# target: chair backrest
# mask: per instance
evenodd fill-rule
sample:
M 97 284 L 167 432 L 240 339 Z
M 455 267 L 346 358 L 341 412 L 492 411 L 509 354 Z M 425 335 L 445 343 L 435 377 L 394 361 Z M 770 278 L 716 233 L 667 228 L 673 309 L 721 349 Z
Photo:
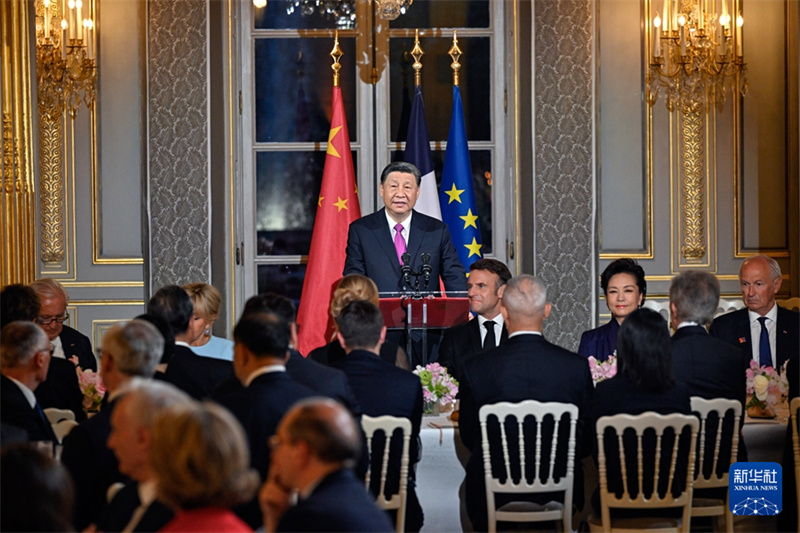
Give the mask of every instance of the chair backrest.
M 64 419 L 52 425 L 52 429 L 58 440 L 59 444 L 63 442 L 64 437 L 66 437 L 72 429 L 79 424 L 74 420 Z
M 670 303 L 669 299 L 661 301 L 656 300 L 649 297 L 644 301 L 643 307 L 651 309 L 656 311 L 666 320 L 669 325 L 670 322 Z
M 51 425 L 53 425 L 63 420 L 76 420 L 74 412 L 68 409 L 62 409 L 53 407 L 49 407 L 49 408 L 42 409 L 44 413 Z
M 741 298 L 737 298 L 732 300 L 728 300 L 720 298 L 717 311 L 715 314 L 715 317 L 744 308 L 745 304 Z
M 776 300 L 776 303 L 783 308 L 795 311 L 800 311 L 800 297 L 792 297 L 792 298 Z
M 795 397 L 790 401 L 790 414 L 792 439 L 796 489 L 798 520 L 800 525 L 800 430 L 798 416 L 798 412 L 800 409 L 800 398 Z
M 610 508 L 632 508 L 649 509 L 683 507 L 683 522 L 688 531 L 691 509 L 696 444 L 699 422 L 697 418 L 691 415 L 674 414 L 664 415 L 653 412 L 648 412 L 637 415 L 622 414 L 602 417 L 597 421 L 598 461 L 602 527 L 610 531 Z
M 700 419 L 699 444 L 697 448 L 695 474 L 694 489 L 699 489 L 728 486 L 728 474 L 730 465 L 736 462 L 739 442 L 739 423 L 742 411 L 742 407 L 740 401 L 722 398 L 706 399 L 698 397 L 691 397 L 691 409 Z M 728 459 L 724 464 L 719 463 L 721 458 Z M 725 416 L 730 412 L 733 416 Z
M 367 439 L 367 449 L 372 460 L 374 452 L 380 451 L 382 459 L 380 465 L 380 481 L 377 492 L 376 502 L 381 508 L 389 510 L 397 509 L 396 526 L 396 532 L 402 532 L 405 528 L 405 520 L 407 496 L 407 485 L 409 465 L 409 446 L 412 426 L 410 420 L 406 418 L 389 416 L 371 417 L 364 414 L 361 419 L 361 424 Z M 387 481 L 391 476 L 392 472 L 389 472 L 391 443 L 392 438 L 402 438 L 402 453 L 399 459 L 399 481 L 398 492 L 387 497 L 386 491 Z M 367 470 L 366 479 L 366 485 L 368 491 L 372 485 L 372 466 Z M 383 443 L 382 450 L 372 449 L 375 440 L 379 440 Z M 383 434 L 381 439 L 375 439 L 376 434 Z M 395 435 L 395 431 L 401 431 L 400 435 Z M 370 465 L 374 464 L 371 459 Z

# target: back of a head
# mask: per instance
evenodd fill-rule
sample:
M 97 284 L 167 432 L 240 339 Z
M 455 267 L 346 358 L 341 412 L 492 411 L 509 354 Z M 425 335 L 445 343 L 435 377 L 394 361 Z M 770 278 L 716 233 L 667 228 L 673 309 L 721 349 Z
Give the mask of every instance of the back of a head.
M 156 327 L 164 340 L 164 347 L 160 361 L 161 364 L 168 364 L 171 359 L 174 352 L 175 342 L 175 338 L 170 327 L 164 319 L 158 316 L 147 314 L 136 316 L 135 319 L 145 321 L 151 323 Z
M 47 336 L 41 328 L 31 321 L 15 321 L 4 326 L 0 332 L 0 368 L 7 369 L 25 366 L 35 354 L 43 350 L 49 350 L 50 345 Z
M 498 260 L 489 258 L 482 258 L 472 263 L 469 267 L 469 271 L 484 270 L 493 273 L 500 279 L 500 285 L 506 284 L 512 277 L 511 273 L 506 265 L 502 262 Z
M 135 319 L 125 323 L 119 323 L 111 327 L 104 336 L 103 343 L 103 351 L 109 354 L 113 358 L 116 368 L 120 373 L 130 376 L 137 376 L 149 378 L 153 376 L 164 351 L 164 339 L 156 327 L 149 322 L 143 320 Z M 113 347 L 114 353 L 110 351 Z
M 716 277 L 708 272 L 688 270 L 673 278 L 669 292 L 670 302 L 676 306 L 676 316 L 678 323 L 687 322 L 695 322 L 700 325 L 709 325 L 713 321 L 718 305 L 720 293 L 720 286 Z
M 5 286 L 0 293 L 0 327 L 15 321 L 34 321 L 38 316 L 40 308 L 40 298 L 32 288 L 26 285 L 20 284 L 13 284 Z
M 372 349 L 379 343 L 384 324 L 383 317 L 379 309 L 369 301 L 355 300 L 348 303 L 340 312 L 336 319 L 337 329 L 344 339 L 347 347 L 351 349 Z
M 138 378 L 134 378 L 123 389 L 124 399 L 128 406 L 128 411 L 132 420 L 137 426 L 151 428 L 153 427 L 158 416 L 168 409 L 179 407 L 186 407 L 191 406 L 194 400 L 187 394 L 169 383 L 162 381 Z
M 346 305 L 350 302 L 356 300 L 365 300 L 370 302 L 377 306 L 379 305 L 379 291 L 374 281 L 367 277 L 359 274 L 349 274 L 340 280 L 333 294 L 330 307 L 330 314 L 335 319 Z
M 292 442 L 302 441 L 307 443 L 315 457 L 324 463 L 339 464 L 349 467 L 353 467 L 361 452 L 361 436 L 356 424 L 350 412 L 336 401 L 326 398 L 317 397 L 298 401 L 285 416 L 286 428 L 289 437 Z
M 176 337 L 186 332 L 188 329 L 191 318 L 194 312 L 193 303 L 187 292 L 181 287 L 177 285 L 169 285 L 160 288 L 151 298 L 147 305 L 147 313 L 153 315 L 158 316 L 165 320 Z
M 271 292 L 267 292 L 251 297 L 246 301 L 242 315 L 259 312 L 266 313 L 270 313 L 276 315 L 288 324 L 293 324 L 296 320 L 296 310 L 293 302 L 288 298 Z
M 193 304 L 193 312 L 205 319 L 212 321 L 218 319 L 221 302 L 221 294 L 214 286 L 207 283 L 197 282 L 182 286 L 189 296 Z
M 505 285 L 502 296 L 502 304 L 508 312 L 510 319 L 538 319 L 543 317 L 547 301 L 547 292 L 544 283 L 540 278 L 527 274 L 523 274 L 512 278 Z
M 273 313 L 255 312 L 244 313 L 236 325 L 233 332 L 234 341 L 243 345 L 256 357 L 269 357 L 285 359 L 291 340 L 291 333 L 290 324 Z
M 249 468 L 248 444 L 242 427 L 228 411 L 219 405 L 209 402 L 198 404 L 193 402 L 188 406 L 181 406 L 165 409 L 156 420 L 153 426 L 153 439 L 151 451 L 151 463 L 158 485 L 159 495 L 166 503 L 183 510 L 211 507 L 229 507 L 250 500 L 258 484 L 258 474 Z
M 72 481 L 66 469 L 58 462 L 26 444 L 5 445 L 0 453 L 0 509 L 0 531 L 60 532 L 73 530 L 72 519 L 74 492 Z
M 665 320 L 658 312 L 647 308 L 641 308 L 636 310 L 627 317 L 620 327 L 617 338 L 618 374 L 625 376 L 632 385 L 638 389 L 656 392 L 663 392 L 670 388 L 675 382 L 672 366 L 669 332 Z

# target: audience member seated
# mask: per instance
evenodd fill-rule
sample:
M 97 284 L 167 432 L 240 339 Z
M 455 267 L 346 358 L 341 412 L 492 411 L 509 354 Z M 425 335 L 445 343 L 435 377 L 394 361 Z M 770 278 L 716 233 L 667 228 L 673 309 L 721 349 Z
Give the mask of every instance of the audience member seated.
M 363 410 L 363 414 L 374 417 L 387 415 L 409 419 L 412 425 L 405 525 L 407 531 L 419 531 L 423 523 L 423 513 L 416 494 L 415 485 L 414 467 L 420 456 L 419 436 L 423 407 L 422 384 L 417 376 L 388 363 L 380 358 L 379 353 L 386 331 L 380 310 L 370 302 L 355 300 L 347 304 L 339 313 L 336 319 L 337 327 L 337 339 L 346 353 L 346 357 L 333 365 L 344 372 Z M 391 451 L 390 463 L 391 475 L 387 480 L 387 490 L 390 495 L 398 491 L 399 483 L 399 464 L 403 444 L 396 438 Z M 373 491 L 379 491 L 381 456 L 373 457 L 372 468 Z
M 354 300 L 367 300 L 377 307 L 379 303 L 379 293 L 376 284 L 368 277 L 358 274 L 350 274 L 343 277 L 339 282 L 334 292 L 330 306 L 330 313 L 335 321 L 341 310 L 350 302 Z M 332 365 L 345 357 L 345 353 L 335 336 L 329 344 L 312 350 L 308 357 L 322 364 Z M 384 361 L 404 369 L 411 370 L 408 356 L 400 346 L 393 342 L 388 341 L 381 346 L 380 356 Z
M 7 532 L 61 532 L 74 531 L 72 524 L 73 488 L 69 475 L 61 464 L 39 451 L 25 444 L 16 444 L 8 446 L 4 446 L 0 455 L 0 509 L 0 530 Z
M 148 314 L 143 314 L 134 318 L 149 322 L 155 326 L 164 339 L 164 348 L 157 369 L 155 377 L 158 379 L 163 379 L 167 366 L 173 355 L 175 347 L 175 340 L 171 329 L 165 320 L 159 316 Z
M 147 532 L 158 531 L 174 517 L 173 510 L 156 499 L 157 486 L 150 460 L 150 453 L 153 441 L 153 427 L 158 416 L 174 406 L 189 406 L 192 401 L 188 395 L 169 384 L 163 382 L 134 378 L 126 389 L 126 393 L 118 402 L 111 419 L 111 431 L 107 444 L 117 458 L 120 472 L 133 480 L 117 492 L 97 526 L 98 531 L 120 531 Z
M 593 395 L 593 387 L 589 366 L 584 358 L 546 341 L 542 334 L 543 323 L 551 311 L 551 305 L 547 300 L 547 291 L 541 279 L 527 274 L 512 278 L 501 289 L 501 309 L 509 334 L 508 341 L 500 346 L 477 354 L 465 362 L 460 391 L 460 433 L 462 441 L 471 453 L 467 464 L 465 482 L 467 511 L 475 531 L 484 531 L 488 528 L 479 414 L 481 406 L 504 401 L 515 403 L 530 399 L 542 402 L 558 402 L 574 404 L 579 410 L 575 442 L 581 443 L 584 420 L 588 417 Z M 574 504 L 580 509 L 583 503 L 582 473 L 579 460 L 575 460 L 575 473 Z M 545 504 L 557 497 L 563 497 L 563 491 L 560 495 L 544 494 L 536 495 L 534 501 Z M 497 498 L 498 507 L 509 501 Z M 560 442 L 568 443 L 566 435 Z M 514 500 L 519 500 L 521 495 L 514 495 Z M 581 446 L 575 446 L 579 454 Z
M 14 321 L 35 321 L 39 314 L 40 304 L 40 300 L 35 291 L 28 286 L 23 284 L 11 284 L 4 287 L 0 293 L 0 328 Z
M 50 359 L 50 347 L 45 332 L 33 322 L 17 321 L 10 323 L 3 327 L 0 333 L 0 369 L 2 385 L 0 387 L 0 420 L 3 424 L 25 430 L 28 440 L 58 442 L 51 427 L 33 393 L 47 376 Z
M 643 307 L 630 314 L 621 326 L 617 340 L 618 368 L 616 375 L 597 384 L 592 409 L 592 430 L 599 418 L 623 413 L 635 415 L 650 411 L 662 414 L 691 414 L 690 399 L 691 393 L 686 385 L 675 380 L 670 350 L 669 333 L 666 322 L 658 312 Z M 622 483 L 618 468 L 608 467 L 608 490 L 616 490 Z M 616 440 L 605 439 L 606 459 L 618 456 Z M 596 514 L 600 514 L 599 493 L 595 492 L 592 503 Z M 666 515 L 670 512 L 661 509 L 659 515 Z M 685 477 L 686 463 L 680 467 Z M 651 464 L 648 471 L 653 472 Z M 633 474 L 637 470 L 629 469 Z M 612 518 L 616 515 L 612 509 Z M 595 443 L 595 460 L 597 459 Z M 676 516 L 680 516 L 679 508 Z
M 212 328 L 219 315 L 221 296 L 218 290 L 210 284 L 197 282 L 182 286 L 189 295 L 194 305 L 194 312 L 191 318 L 188 333 L 188 343 L 194 352 L 199 355 L 232 361 L 233 357 L 233 341 L 212 335 Z
M 192 301 L 184 289 L 176 285 L 171 285 L 160 288 L 147 303 L 147 314 L 161 317 L 169 324 L 175 339 L 174 353 L 168 364 L 163 378 L 196 399 L 210 398 L 215 387 L 233 375 L 233 367 L 229 361 L 198 355 L 189 347 L 189 324 L 194 312 Z
M 615 353 L 618 331 L 625 318 L 638 308 L 644 303 L 646 295 L 645 271 L 634 259 L 623 258 L 614 261 L 608 265 L 601 275 L 601 284 L 612 319 L 606 324 L 582 334 L 578 353 L 588 358 L 592 356 L 599 361 L 604 361 Z
M 158 531 L 175 533 L 216 532 L 248 532 L 253 531 L 231 511 L 230 507 L 250 499 L 258 488 L 258 476 L 249 466 L 248 450 L 243 430 L 230 413 L 213 402 L 174 407 L 166 410 L 156 419 L 152 433 L 151 460 L 156 482 L 158 498 L 168 504 L 175 513 L 175 517 Z
M 290 325 L 272 313 L 251 312 L 243 315 L 234 329 L 234 357 L 233 364 L 236 376 L 244 387 L 218 397 L 217 401 L 232 412 L 244 428 L 248 438 L 251 464 L 261 476 L 262 480 L 266 478 L 270 462 L 267 441 L 275 432 L 282 417 L 298 400 L 315 395 L 314 391 L 297 383 L 286 373 L 284 365 L 289 347 L 290 337 Z M 257 502 L 254 498 L 249 504 L 237 509 L 237 513 L 254 529 L 261 522 Z
M 483 350 L 493 348 L 507 341 L 508 333 L 500 308 L 500 288 L 511 278 L 511 274 L 505 264 L 494 259 L 479 259 L 470 265 L 470 275 L 467 281 L 467 293 L 471 311 L 475 314 L 475 318 L 464 323 L 447 329 L 443 334 L 439 350 L 438 362 L 447 369 L 450 374 L 460 382 L 461 372 L 465 360 Z
M 163 351 L 163 339 L 157 329 L 150 323 L 140 320 L 115 324 L 104 334 L 100 363 L 100 371 L 106 390 L 107 402 L 97 415 L 82 422 L 65 437 L 63 444 L 62 461 L 69 471 L 75 484 L 76 493 L 75 525 L 78 530 L 83 530 L 101 516 L 106 506 L 106 494 L 109 486 L 117 482 L 125 482 L 129 479 L 119 471 L 117 459 L 106 444 L 111 430 L 111 420 L 117 404 L 126 387 L 134 377 L 152 378 Z
M 269 477 L 262 487 L 259 497 L 264 519 L 264 528 L 267 533 L 287 531 L 372 532 L 392 532 L 393 528 L 385 512 L 377 506 L 364 489 L 364 485 L 350 470 L 361 448 L 360 431 L 345 408 L 333 400 L 316 398 L 301 401 L 286 414 L 270 444 L 273 454 Z

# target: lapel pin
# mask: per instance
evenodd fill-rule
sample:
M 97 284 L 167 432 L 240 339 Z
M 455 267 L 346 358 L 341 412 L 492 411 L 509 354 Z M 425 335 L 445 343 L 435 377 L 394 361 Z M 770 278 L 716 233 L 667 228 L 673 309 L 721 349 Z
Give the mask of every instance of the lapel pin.
M 746 343 L 746 338 L 744 337 L 740 337 L 739 339 L 739 343 L 741 344 Z

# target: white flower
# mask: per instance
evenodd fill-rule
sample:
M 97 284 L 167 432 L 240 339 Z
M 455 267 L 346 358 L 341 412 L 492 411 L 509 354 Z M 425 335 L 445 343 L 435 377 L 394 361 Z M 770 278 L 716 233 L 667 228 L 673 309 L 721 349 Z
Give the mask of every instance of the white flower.
M 768 392 L 769 378 L 760 374 L 754 377 L 753 384 L 755 394 L 759 401 L 763 401 L 767 398 Z

